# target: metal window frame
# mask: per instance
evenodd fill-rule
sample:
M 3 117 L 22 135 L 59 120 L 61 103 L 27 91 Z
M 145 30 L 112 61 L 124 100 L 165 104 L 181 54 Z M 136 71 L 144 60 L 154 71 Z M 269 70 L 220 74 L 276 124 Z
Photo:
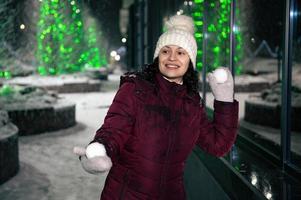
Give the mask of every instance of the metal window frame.
M 235 35 L 234 31 L 236 20 L 235 22 L 236 10 L 236 0 L 232 0 L 231 2 L 230 15 L 230 59 L 229 68 L 232 74 L 234 80 L 235 72 L 235 64 L 234 60 L 235 50 Z
M 291 136 L 290 138 L 291 126 L 291 92 L 292 70 L 292 54 L 293 32 L 293 17 L 290 13 L 294 11 L 294 0 L 286 0 L 285 11 L 285 27 L 284 50 L 284 57 L 282 67 L 282 85 L 281 96 L 282 94 L 281 101 L 282 99 L 281 108 L 281 141 L 282 153 L 281 157 L 282 169 L 285 170 L 287 164 L 291 163 L 291 159 L 290 152 L 291 148 L 290 144 Z
M 202 48 L 203 52 L 202 57 L 202 61 L 203 65 L 202 70 L 202 91 L 203 103 L 206 107 L 206 93 L 207 89 L 206 85 L 207 85 L 206 81 L 207 65 L 207 29 L 208 24 L 207 23 L 207 19 L 208 15 L 207 11 L 208 9 L 208 5 L 207 1 L 204 1 L 204 5 L 203 22 L 203 39 Z
M 282 99 L 281 122 L 281 136 L 282 158 L 281 156 L 282 170 L 283 170 L 291 174 L 296 177 L 301 177 L 301 167 L 296 165 L 291 159 L 291 105 L 292 107 L 291 101 L 292 73 L 292 69 L 293 57 L 292 59 L 293 51 L 293 44 L 294 28 L 294 24 L 296 19 L 294 13 L 297 11 L 295 6 L 298 2 L 295 0 L 286 0 L 285 11 L 285 26 L 284 49 L 284 58 L 282 68 L 282 81 L 283 79 L 281 95 L 282 93 Z

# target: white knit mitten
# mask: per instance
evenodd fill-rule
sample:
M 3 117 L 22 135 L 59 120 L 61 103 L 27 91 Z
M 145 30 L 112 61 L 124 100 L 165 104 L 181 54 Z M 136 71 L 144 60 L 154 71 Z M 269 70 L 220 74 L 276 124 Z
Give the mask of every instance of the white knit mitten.
M 93 143 L 87 146 L 87 148 L 79 147 L 74 147 L 73 152 L 80 157 L 80 159 L 83 169 L 89 173 L 93 174 L 102 173 L 108 171 L 112 166 L 112 162 L 110 158 L 111 157 L 108 157 L 105 151 L 100 153 L 101 152 L 96 152 L 95 155 L 97 156 L 90 156 L 89 158 L 86 156 L 88 147 L 93 144 L 95 143 Z M 101 143 L 100 147 L 101 145 L 104 149 L 104 147 Z
M 209 84 L 211 88 L 211 90 L 215 99 L 219 101 L 228 102 L 233 102 L 234 90 L 234 83 L 232 75 L 229 69 L 225 67 L 221 67 L 218 69 L 223 69 L 226 71 L 227 75 L 227 79 L 226 81 L 222 83 L 218 83 L 215 76 L 213 74 L 214 72 L 210 73 L 209 72 L 207 76 L 208 78 Z

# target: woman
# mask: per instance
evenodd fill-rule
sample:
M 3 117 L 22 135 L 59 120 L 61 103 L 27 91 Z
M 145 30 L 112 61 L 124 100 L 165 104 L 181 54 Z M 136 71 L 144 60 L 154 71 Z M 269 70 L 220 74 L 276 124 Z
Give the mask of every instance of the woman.
M 120 87 L 106 116 L 104 123 L 96 133 L 95 138 L 91 143 L 100 143 L 106 155 L 87 159 L 85 156 L 87 149 L 75 148 L 74 152 L 82 157 L 81 162 L 85 170 L 91 173 L 109 171 L 101 197 L 102 200 L 113 200 L 118 199 L 141 200 L 148 199 L 185 200 L 185 193 L 183 183 L 183 172 L 185 161 L 196 144 L 205 151 L 216 156 L 222 156 L 228 152 L 235 141 L 238 121 L 238 102 L 233 99 L 233 79 L 230 72 L 225 68 L 229 79 L 224 83 L 217 83 L 215 77 L 209 72 L 208 79 L 215 99 L 214 104 L 214 118 L 213 122 L 208 121 L 204 106 L 201 102 L 198 90 L 198 77 L 195 70 L 197 46 L 193 35 L 194 31 L 192 18 L 185 16 L 174 16 L 166 23 L 167 31 L 160 36 L 156 46 L 153 63 L 145 68 L 140 72 L 127 74 L 121 78 Z

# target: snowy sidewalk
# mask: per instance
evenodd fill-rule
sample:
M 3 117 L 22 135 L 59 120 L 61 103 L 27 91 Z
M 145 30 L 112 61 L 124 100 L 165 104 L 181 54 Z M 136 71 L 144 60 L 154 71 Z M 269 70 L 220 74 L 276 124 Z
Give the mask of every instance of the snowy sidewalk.
M 5 183 L 0 186 L 0 199 L 3 200 L 83 200 L 94 200 L 99 199 L 100 193 L 103 186 L 106 175 L 90 175 L 83 170 L 77 157 L 72 152 L 73 147 L 77 145 L 85 146 L 93 137 L 97 129 L 101 124 L 109 106 L 115 94 L 115 91 L 111 92 L 101 93 L 61 94 L 71 101 L 76 102 L 76 108 L 77 126 L 59 131 L 46 133 L 32 136 L 19 137 L 19 147 L 20 169 L 17 175 Z

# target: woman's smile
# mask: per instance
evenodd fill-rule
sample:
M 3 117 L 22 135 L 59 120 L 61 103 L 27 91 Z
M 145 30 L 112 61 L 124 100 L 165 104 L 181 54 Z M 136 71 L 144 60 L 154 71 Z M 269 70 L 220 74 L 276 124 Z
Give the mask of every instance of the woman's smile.
M 167 64 L 164 66 L 170 69 L 176 69 L 180 68 L 180 66 L 175 64 Z

